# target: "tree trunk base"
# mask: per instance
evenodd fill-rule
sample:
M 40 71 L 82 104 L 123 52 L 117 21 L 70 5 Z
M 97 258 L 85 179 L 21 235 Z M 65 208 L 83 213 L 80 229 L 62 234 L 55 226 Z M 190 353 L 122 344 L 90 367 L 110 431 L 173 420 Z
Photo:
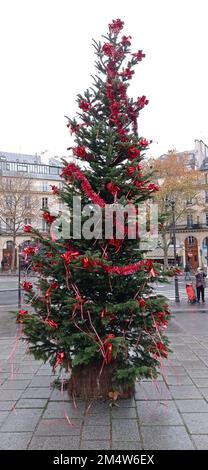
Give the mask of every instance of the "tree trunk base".
M 79 398 L 87 399 L 91 398 L 95 399 L 102 398 L 111 398 L 110 392 L 118 392 L 118 398 L 129 398 L 133 397 L 134 393 L 134 386 L 126 388 L 118 387 L 113 386 L 112 378 L 117 366 L 115 362 L 104 366 L 101 375 L 100 374 L 101 366 L 93 364 L 87 365 L 81 365 L 76 368 L 76 371 L 72 372 L 72 375 L 69 381 L 68 390 L 69 395 Z

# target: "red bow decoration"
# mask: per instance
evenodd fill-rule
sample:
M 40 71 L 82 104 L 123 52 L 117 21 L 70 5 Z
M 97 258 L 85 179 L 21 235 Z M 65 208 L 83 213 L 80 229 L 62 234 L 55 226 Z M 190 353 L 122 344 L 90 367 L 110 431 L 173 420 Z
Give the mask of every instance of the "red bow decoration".
M 41 263 L 35 263 L 33 266 L 33 271 L 36 272 L 42 272 L 43 264 Z
M 22 284 L 22 288 L 27 292 L 31 291 L 32 287 L 33 287 L 32 283 L 24 281 Z
M 60 191 L 56 185 L 50 185 L 51 187 L 51 191 L 52 189 L 53 194 L 58 195 L 60 194 Z
M 24 225 L 24 232 L 27 233 L 31 233 L 32 231 L 32 226 L 28 224 Z
M 114 183 L 111 182 L 107 183 L 106 187 L 107 189 L 113 196 L 117 196 L 117 195 L 120 190 L 120 188 Z
M 25 310 L 21 309 L 23 310 L 19 310 L 19 315 L 24 316 L 28 314 L 28 312 L 29 311 Z
M 64 261 L 65 264 L 70 264 L 72 260 L 77 258 L 79 256 L 79 252 L 75 250 L 71 249 L 67 251 L 62 255 L 61 256 L 61 257 Z
M 51 215 L 48 211 L 46 211 L 42 214 L 44 215 L 42 216 L 45 221 L 49 224 L 52 224 L 56 218 L 56 217 Z
M 142 309 L 145 308 L 146 304 L 144 299 L 142 298 L 140 298 L 136 301 L 138 301 L 139 305 Z
M 25 261 L 27 261 L 28 257 L 29 256 L 33 256 L 35 253 L 35 248 L 33 247 L 29 247 L 31 246 L 27 247 L 23 250 L 23 254 L 25 255 Z

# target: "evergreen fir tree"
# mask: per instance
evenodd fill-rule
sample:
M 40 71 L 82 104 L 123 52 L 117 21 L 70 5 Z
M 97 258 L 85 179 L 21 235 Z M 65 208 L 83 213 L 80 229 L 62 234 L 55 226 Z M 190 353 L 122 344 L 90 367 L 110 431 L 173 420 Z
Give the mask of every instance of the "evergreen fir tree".
M 44 237 L 30 226 L 25 226 L 25 231 L 30 232 L 37 239 L 36 246 L 25 249 L 25 256 L 30 256 L 33 269 L 38 275 L 38 292 L 30 282 L 24 282 L 23 286 L 34 314 L 21 309 L 16 320 L 23 323 L 23 330 L 30 343 L 30 350 L 36 358 L 50 361 L 53 369 L 60 365 L 71 371 L 69 392 L 77 396 L 105 396 L 114 391 L 119 391 L 122 396 L 131 396 L 136 378 L 157 377 L 160 362 L 168 355 L 168 340 L 163 334 L 170 314 L 165 298 L 155 294 L 151 282 L 164 280 L 159 266 L 145 258 L 145 250 L 139 249 L 140 235 L 133 239 L 129 238 L 128 227 L 128 216 L 124 221 L 124 240 L 116 232 L 116 218 L 112 238 L 105 239 L 104 221 L 102 227 L 102 239 L 94 236 L 90 239 L 73 237 L 73 224 L 71 224 L 71 235 L 54 240 L 52 236 Z M 137 119 L 141 110 L 149 102 L 144 95 L 134 100 L 127 95 L 127 89 L 134 73 L 134 66 L 145 57 L 142 51 L 131 53 L 131 37 L 122 35 L 123 22 L 116 18 L 109 26 L 109 32 L 104 37 L 104 43 L 94 41 L 96 59 L 96 73 L 93 78 L 93 86 L 77 98 L 79 110 L 75 119 L 68 118 L 68 126 L 74 137 L 73 155 L 77 163 L 64 162 L 62 174 L 65 181 L 63 191 L 53 186 L 53 192 L 64 201 L 68 209 L 72 210 L 74 196 L 80 196 L 82 209 L 88 203 L 96 204 L 101 210 L 104 218 L 106 205 L 119 203 L 126 207 L 147 201 L 158 189 L 142 171 L 142 162 L 149 143 L 144 137 L 138 135 Z M 51 225 L 56 217 L 45 210 L 42 217 Z M 89 218 L 83 213 L 81 219 L 82 225 Z M 71 222 L 78 223 L 71 215 Z

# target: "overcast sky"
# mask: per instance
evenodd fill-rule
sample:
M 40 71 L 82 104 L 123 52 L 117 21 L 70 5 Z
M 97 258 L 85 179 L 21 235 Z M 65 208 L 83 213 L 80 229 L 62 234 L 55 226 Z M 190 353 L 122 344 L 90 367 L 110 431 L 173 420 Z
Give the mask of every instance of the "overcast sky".
M 131 94 L 135 97 L 145 94 L 151 103 L 141 112 L 139 122 L 139 134 L 154 141 L 150 154 L 157 156 L 173 148 L 180 151 L 194 148 L 194 139 L 203 139 L 208 145 L 208 83 L 207 62 L 208 28 L 207 24 L 208 12 L 208 0 L 108 0 L 104 1 L 94 0 L 0 0 L 0 151 L 7 151 L 27 153 L 39 153 L 47 150 L 49 155 L 67 155 L 66 149 L 69 145 L 69 136 L 64 115 L 73 116 L 76 110 L 76 94 L 85 90 L 91 83 L 90 75 L 94 70 L 94 57 L 91 42 L 92 38 L 98 39 L 107 31 L 108 23 L 118 17 L 125 21 L 124 33 L 132 36 L 133 50 L 143 49 L 147 57 L 136 67 L 131 87 Z

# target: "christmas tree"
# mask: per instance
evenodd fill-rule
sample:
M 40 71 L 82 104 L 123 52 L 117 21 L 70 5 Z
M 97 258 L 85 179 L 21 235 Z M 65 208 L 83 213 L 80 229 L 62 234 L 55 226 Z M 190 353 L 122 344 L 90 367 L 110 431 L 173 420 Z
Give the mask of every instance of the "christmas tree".
M 53 185 L 52 192 L 64 201 L 69 213 L 70 231 L 63 230 L 64 221 L 47 210 L 43 211 L 43 217 L 51 227 L 49 237 L 44 237 L 30 226 L 25 226 L 25 231 L 32 233 L 37 242 L 24 250 L 25 256 L 30 257 L 32 266 L 38 277 L 38 290 L 29 282 L 22 283 L 29 303 L 34 309 L 33 314 L 23 309 L 18 314 L 17 321 L 23 324 L 24 336 L 29 340 L 31 353 L 38 359 L 49 360 L 52 367 L 62 366 L 72 374 L 69 383 L 69 393 L 82 397 L 108 396 L 111 392 L 118 392 L 125 398 L 133 393 L 135 380 L 147 377 L 156 378 L 161 361 L 168 356 L 168 341 L 163 333 L 170 315 L 165 298 L 154 293 L 151 282 L 164 279 L 160 267 L 145 257 L 145 247 L 141 248 L 141 234 L 136 223 L 136 236 L 132 236 L 135 213 L 132 208 L 149 200 L 158 189 L 142 171 L 142 164 L 149 141 L 138 134 L 138 117 L 141 110 L 149 102 L 144 95 L 135 100 L 128 97 L 127 90 L 134 73 L 134 67 L 146 56 L 141 50 L 131 53 L 131 37 L 122 35 L 123 22 L 116 18 L 109 26 L 109 30 L 102 43 L 94 41 L 96 60 L 96 73 L 93 78 L 93 85 L 77 98 L 79 110 L 75 119 L 68 118 L 68 127 L 74 138 L 74 145 L 71 149 L 75 162 L 64 162 L 62 176 L 65 181 L 63 191 Z M 119 204 L 124 208 L 123 225 L 113 212 Z M 110 215 L 106 208 L 113 208 L 112 233 L 106 235 L 106 221 L 109 226 Z M 72 211 L 75 197 L 81 206 L 81 216 Z M 80 225 L 83 229 L 80 237 Z

